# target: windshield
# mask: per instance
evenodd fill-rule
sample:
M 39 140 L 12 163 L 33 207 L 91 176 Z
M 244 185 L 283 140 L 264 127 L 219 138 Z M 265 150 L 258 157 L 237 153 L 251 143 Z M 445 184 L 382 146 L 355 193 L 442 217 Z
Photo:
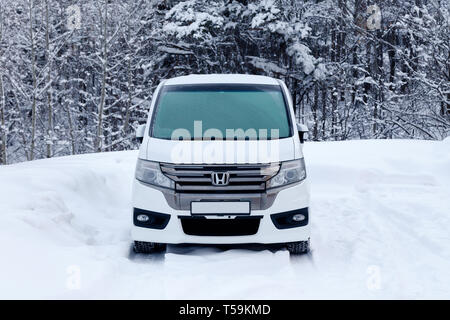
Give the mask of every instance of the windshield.
M 198 84 L 196 85 L 169 85 L 162 88 L 157 101 L 152 123 L 151 135 L 156 138 L 167 139 L 174 139 L 249 140 L 261 140 L 283 138 L 291 136 L 289 121 L 285 100 L 280 85 L 226 84 Z

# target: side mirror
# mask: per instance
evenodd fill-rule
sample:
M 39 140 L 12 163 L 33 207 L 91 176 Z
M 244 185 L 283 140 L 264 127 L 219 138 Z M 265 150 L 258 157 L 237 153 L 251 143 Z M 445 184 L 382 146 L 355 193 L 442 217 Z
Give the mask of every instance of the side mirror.
M 136 138 L 139 142 L 140 143 L 144 142 L 143 141 L 144 136 L 145 132 L 146 125 L 144 124 L 140 125 L 139 125 L 136 130 Z
M 307 126 L 304 124 L 297 124 L 297 129 L 300 141 L 300 143 L 302 143 L 303 144 L 305 140 L 307 140 L 308 131 L 309 131 Z

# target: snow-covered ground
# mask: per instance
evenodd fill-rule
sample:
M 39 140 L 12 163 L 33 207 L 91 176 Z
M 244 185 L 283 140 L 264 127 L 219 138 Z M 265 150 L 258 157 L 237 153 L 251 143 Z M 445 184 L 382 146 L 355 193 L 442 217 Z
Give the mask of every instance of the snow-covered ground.
M 363 141 L 306 143 L 305 152 L 312 189 L 312 251 L 309 255 L 290 257 L 287 251 L 248 246 L 227 248 L 191 246 L 169 246 L 167 253 L 150 256 L 136 256 L 130 249 L 130 189 L 137 153 L 133 151 L 75 156 L 36 161 L 0 167 L 0 298 L 209 298 L 272 298 L 276 299 L 309 298 L 450 298 L 450 138 L 440 142 L 420 141 Z

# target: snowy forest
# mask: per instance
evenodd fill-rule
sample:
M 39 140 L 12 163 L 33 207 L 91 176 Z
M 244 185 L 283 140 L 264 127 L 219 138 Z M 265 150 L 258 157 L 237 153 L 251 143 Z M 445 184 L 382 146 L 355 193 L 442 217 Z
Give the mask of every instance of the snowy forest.
M 219 73 L 242 73 L 268 75 L 284 80 L 291 91 L 298 119 L 309 126 L 312 141 L 360 139 L 442 139 L 450 134 L 450 57 L 449 0 L 443 0 L 190 0 L 186 1 L 172 0 L 0 0 L 0 164 L 81 153 L 136 149 L 139 143 L 133 139 L 136 126 L 145 122 L 153 91 L 161 80 L 181 75 Z

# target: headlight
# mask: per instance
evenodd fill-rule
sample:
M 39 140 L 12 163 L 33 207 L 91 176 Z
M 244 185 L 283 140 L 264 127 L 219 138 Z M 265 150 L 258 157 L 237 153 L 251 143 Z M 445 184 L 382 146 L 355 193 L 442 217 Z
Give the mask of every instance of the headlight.
M 283 162 L 281 166 L 280 170 L 276 176 L 267 181 L 267 188 L 273 188 L 282 186 L 301 181 L 306 178 L 306 173 L 304 159 L 303 158 L 291 161 Z
M 174 181 L 170 179 L 163 174 L 160 169 L 159 163 L 155 162 L 138 159 L 136 169 L 135 175 L 136 179 L 144 183 L 150 184 L 161 187 L 174 189 L 175 185 Z

